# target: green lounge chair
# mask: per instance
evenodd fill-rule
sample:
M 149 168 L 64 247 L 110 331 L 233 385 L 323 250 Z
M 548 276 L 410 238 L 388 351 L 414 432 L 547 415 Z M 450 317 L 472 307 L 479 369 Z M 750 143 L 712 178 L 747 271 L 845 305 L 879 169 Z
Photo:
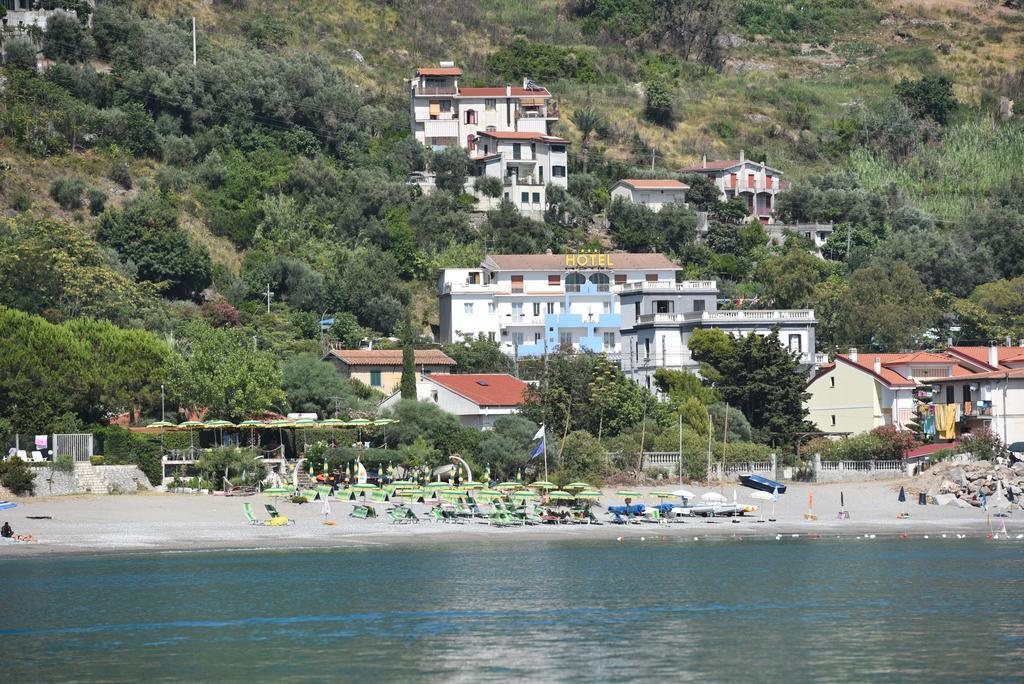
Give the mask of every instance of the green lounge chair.
M 255 517 L 253 512 L 251 503 L 242 503 L 244 514 L 247 520 L 249 525 L 259 525 L 263 523 Z
M 317 487 L 317 497 L 322 501 L 328 499 L 331 490 L 330 486 L 324 486 L 322 485 Z
M 392 522 L 400 524 L 407 523 L 419 522 L 419 519 L 412 510 L 403 506 L 399 506 L 388 511 L 388 516 Z
M 280 518 L 284 517 L 277 511 L 276 507 L 270 504 L 263 504 L 268 513 L 271 517 L 271 519 Z M 288 524 L 294 524 L 294 520 L 288 519 Z
M 355 506 L 349 516 L 360 519 L 366 519 L 368 516 L 368 507 L 359 505 Z
M 307 489 L 299 491 L 299 495 L 305 497 L 309 503 L 315 500 L 317 495 L 317 491 L 312 489 Z
M 371 500 L 378 502 L 388 502 L 389 498 L 386 492 L 380 490 L 376 490 L 371 492 Z

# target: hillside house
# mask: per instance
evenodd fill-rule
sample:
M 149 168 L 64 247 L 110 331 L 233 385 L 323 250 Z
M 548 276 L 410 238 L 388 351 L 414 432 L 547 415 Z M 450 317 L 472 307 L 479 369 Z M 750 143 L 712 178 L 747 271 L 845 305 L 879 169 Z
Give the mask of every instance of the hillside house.
M 503 195 L 498 198 L 480 198 L 484 209 L 495 208 L 503 197 L 523 212 L 541 219 L 546 206 L 546 187 L 548 183 L 566 188 L 568 159 L 567 150 L 568 140 L 533 132 L 483 132 L 476 138 L 470 154 L 473 160 L 473 176 L 466 185 L 469 192 L 476 176 L 492 176 L 500 179 L 503 185 Z
M 372 388 L 389 395 L 400 385 L 403 360 L 403 350 L 356 349 L 358 350 L 331 348 L 323 358 L 332 362 L 343 377 L 357 380 Z M 419 375 L 440 374 L 449 373 L 456 362 L 438 349 L 418 349 L 414 351 L 416 371 Z
M 759 220 L 762 224 L 770 224 L 774 222 L 775 197 L 789 188 L 789 184 L 781 179 L 782 172 L 763 163 L 747 160 L 742 150 L 739 159 L 709 161 L 705 155 L 700 163 L 682 168 L 679 172 L 683 174 L 701 174 L 710 179 L 719 190 L 721 201 L 727 201 L 734 197 L 742 197 L 746 203 L 750 218 Z
M 689 186 L 677 180 L 669 179 L 656 180 L 652 179 L 623 179 L 616 182 L 612 187 L 610 193 L 613 199 L 620 198 L 635 204 L 641 204 L 656 212 L 666 205 L 672 203 L 685 203 L 686 192 Z
M 442 375 L 424 375 L 417 383 L 417 400 L 433 402 L 442 410 L 458 417 L 462 425 L 483 430 L 491 429 L 498 418 L 517 413 L 527 389 L 527 384 L 515 377 L 507 374 L 446 374 Z M 383 401 L 380 409 L 393 409 L 401 399 L 400 392 L 396 392 Z

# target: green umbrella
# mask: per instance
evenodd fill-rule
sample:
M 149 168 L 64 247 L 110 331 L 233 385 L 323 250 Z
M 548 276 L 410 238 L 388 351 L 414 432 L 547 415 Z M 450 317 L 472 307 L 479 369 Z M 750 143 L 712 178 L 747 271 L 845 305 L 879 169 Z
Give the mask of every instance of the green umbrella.
M 376 490 L 379 488 L 375 485 L 367 483 L 363 484 L 353 484 L 350 488 L 357 491 L 369 491 Z
M 152 428 L 159 428 L 161 429 L 174 428 L 178 426 L 173 423 L 165 421 L 157 421 L 149 424 L 147 427 Z
M 338 419 L 326 419 L 318 423 L 318 427 L 326 427 L 330 428 L 343 427 L 345 426 L 345 421 Z
M 551 499 L 562 500 L 570 500 L 576 498 L 573 494 L 569 492 L 561 490 L 556 490 L 548 492 L 547 496 Z
M 643 496 L 640 492 L 629 490 L 621 490 L 616 493 L 617 496 L 624 498 L 640 498 Z
M 522 485 L 519 482 L 508 481 L 506 482 L 502 482 L 495 486 L 495 489 L 504 490 L 520 489 Z
M 483 489 L 486 485 L 484 483 L 472 481 L 463 482 L 460 487 L 465 490 Z
M 449 483 L 445 482 L 431 482 L 427 484 L 426 483 L 425 488 L 431 490 L 446 489 L 450 487 Z
M 387 418 L 382 418 L 369 422 L 374 426 L 384 426 L 399 422 L 401 422 L 397 419 Z
M 299 428 L 310 428 L 317 427 L 317 421 L 310 419 L 301 419 L 293 421 L 292 427 Z
M 237 427 L 229 421 L 223 420 L 219 420 L 214 420 L 206 421 L 203 425 L 207 428 L 217 429 L 231 427 Z
M 536 481 L 527 486 L 531 488 L 543 489 L 548 490 L 554 490 L 558 488 L 556 484 L 546 481 Z
M 200 429 L 205 427 L 204 423 L 200 421 L 185 421 L 179 424 L 178 423 L 178 428 L 191 430 L 196 429 Z
M 582 482 L 573 482 L 564 486 L 564 489 L 569 490 L 587 490 L 592 489 L 592 485 Z
M 590 490 L 588 491 L 582 491 L 577 493 L 576 496 L 577 499 L 581 499 L 594 500 L 599 499 L 603 494 L 599 491 Z
M 267 427 L 267 424 L 262 421 L 251 419 L 237 424 L 237 427 L 242 428 L 260 428 Z
M 401 480 L 399 481 L 394 481 L 390 485 L 396 489 L 418 488 L 418 485 L 414 482 L 406 480 Z
M 429 493 L 426 490 L 418 488 L 409 488 L 407 489 L 400 489 L 395 492 L 395 496 L 411 498 L 418 498 Z
M 659 491 L 649 492 L 649 496 L 655 497 L 661 499 L 674 498 L 673 494 L 669 492 Z
M 482 489 L 474 493 L 474 497 L 478 499 L 492 499 L 499 498 L 504 495 L 501 491 L 486 489 Z
M 534 492 L 526 491 L 519 491 L 512 493 L 511 497 L 514 499 L 524 500 L 529 499 L 538 499 L 541 497 Z

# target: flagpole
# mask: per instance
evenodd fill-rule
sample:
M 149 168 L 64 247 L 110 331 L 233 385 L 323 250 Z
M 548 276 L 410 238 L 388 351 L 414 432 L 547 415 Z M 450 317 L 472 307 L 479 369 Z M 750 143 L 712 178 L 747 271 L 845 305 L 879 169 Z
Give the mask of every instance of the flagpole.
M 547 459 L 546 438 L 546 427 L 542 426 L 544 433 L 542 436 L 542 442 L 544 458 L 544 477 L 545 481 L 548 481 L 548 463 Z

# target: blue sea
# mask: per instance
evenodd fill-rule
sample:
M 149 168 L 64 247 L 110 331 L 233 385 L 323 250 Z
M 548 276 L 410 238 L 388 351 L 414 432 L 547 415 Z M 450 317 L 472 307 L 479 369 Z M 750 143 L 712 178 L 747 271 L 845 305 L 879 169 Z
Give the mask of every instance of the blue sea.
M 494 542 L 331 550 L 247 551 L 104 556 L 51 556 L 3 561 L 0 585 L 0 664 L 4 681 L 282 680 L 305 681 L 503 681 L 790 682 L 945 681 L 1022 682 L 1024 670 L 1024 543 L 1015 540 L 813 539 L 710 540 L 611 537 L 606 541 Z

